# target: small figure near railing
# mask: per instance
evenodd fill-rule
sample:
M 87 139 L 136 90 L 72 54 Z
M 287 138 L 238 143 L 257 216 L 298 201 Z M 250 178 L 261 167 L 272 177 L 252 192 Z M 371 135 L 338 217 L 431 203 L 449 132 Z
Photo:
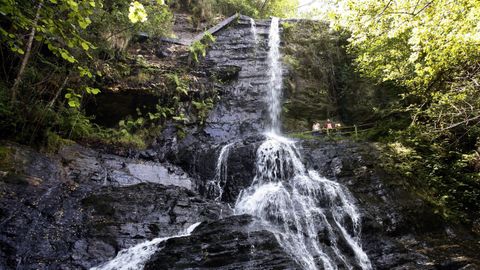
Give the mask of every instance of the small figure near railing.
M 327 135 L 329 132 L 329 131 L 333 129 L 333 123 L 330 119 L 326 119 L 328 120 L 326 121 L 324 127 L 327 131 Z
M 312 127 L 312 135 L 315 136 L 319 136 L 321 132 L 321 126 L 319 122 L 318 121 L 314 123 Z
M 327 135 L 331 135 L 333 133 L 339 135 L 347 136 L 349 135 L 353 136 L 357 139 L 359 133 L 368 131 L 373 127 L 374 123 L 369 123 L 358 125 L 357 124 L 350 126 L 345 126 L 339 122 L 335 122 L 329 119 L 322 121 L 317 120 L 313 123 L 311 131 L 307 131 L 299 132 L 305 134 L 309 134 L 317 137 L 324 133 Z

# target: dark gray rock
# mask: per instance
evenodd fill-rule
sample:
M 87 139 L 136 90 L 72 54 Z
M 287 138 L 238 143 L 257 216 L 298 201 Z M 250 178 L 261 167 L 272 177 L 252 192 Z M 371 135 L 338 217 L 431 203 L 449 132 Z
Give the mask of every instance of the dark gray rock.
M 377 269 L 460 269 L 468 264 L 479 265 L 480 258 L 478 254 L 480 247 L 479 238 L 460 226 L 455 226 L 454 233 L 448 233 L 451 229 L 449 224 L 435 211 L 434 207 L 415 193 L 404 179 L 398 176 L 389 174 L 380 167 L 378 160 L 380 156 L 378 148 L 369 143 L 357 143 L 349 141 L 331 141 L 312 140 L 300 142 L 304 158 L 308 168 L 316 170 L 328 178 L 334 179 L 347 187 L 357 200 L 357 204 L 362 213 L 362 231 L 363 247 Z M 441 268 L 445 265 L 455 265 L 451 268 Z M 462 263 L 457 263 L 459 256 L 463 259 Z
M 58 156 L 48 157 L 26 147 L 10 144 L 4 147 L 11 153 L 7 159 L 15 159 L 15 170 L 8 171 L 0 180 L 0 269 L 85 269 L 99 264 L 114 256 L 120 250 L 153 238 L 174 235 L 196 222 L 214 220 L 230 213 L 229 209 L 222 205 L 202 198 L 192 191 L 174 183 L 167 186 L 162 184 L 177 179 L 166 173 L 156 175 L 165 178 L 151 181 L 142 176 L 143 172 L 128 171 L 128 165 L 137 165 L 142 163 L 117 156 L 101 154 L 93 150 L 73 145 L 63 149 Z M 124 179 L 143 179 L 145 183 L 120 185 Z M 106 173 L 107 177 L 97 177 Z
M 279 245 L 273 234 L 265 230 L 262 230 L 254 224 L 252 217 L 243 215 L 245 216 L 233 216 L 213 222 L 203 223 L 189 236 L 178 238 L 169 239 L 160 245 L 161 250 L 157 251 L 145 266 L 145 270 L 162 269 L 301 269 L 285 252 Z

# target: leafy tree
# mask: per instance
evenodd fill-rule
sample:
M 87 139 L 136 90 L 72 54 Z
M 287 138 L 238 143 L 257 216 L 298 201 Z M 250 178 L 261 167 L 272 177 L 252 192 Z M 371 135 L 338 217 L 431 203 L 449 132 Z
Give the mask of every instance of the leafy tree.
M 295 15 L 299 2 L 298 0 L 204 0 L 190 1 L 185 0 L 181 1 L 172 1 L 171 6 L 178 9 L 190 11 L 194 15 L 193 18 L 195 26 L 198 24 L 198 21 L 208 21 L 210 24 L 217 15 L 230 16 L 236 13 L 238 13 L 255 18 L 267 18 L 271 16 L 284 17 L 289 17 Z
M 352 34 L 349 47 L 351 52 L 356 55 L 356 61 L 359 70 L 369 77 L 382 81 L 392 81 L 409 89 L 409 93 L 403 97 L 413 102 L 410 108 L 414 116 L 414 122 L 425 117 L 431 118 L 434 124 L 430 127 L 440 130 L 480 119 L 480 107 L 478 102 L 480 95 L 478 80 L 480 60 L 480 33 L 478 23 L 480 12 L 480 2 L 467 0 L 455 1 L 441 0 L 437 1 L 425 0 L 414 1 L 402 0 L 389 0 L 387 1 L 347 1 L 347 11 L 337 15 L 342 24 L 350 30 Z
M 398 161 L 398 172 L 413 176 L 414 180 L 427 182 L 436 201 L 445 204 L 467 220 L 478 217 L 471 213 L 478 213 L 480 206 L 480 184 L 478 180 L 480 175 L 480 131 L 478 127 L 480 120 L 480 32 L 478 21 L 480 14 L 480 2 L 465 0 L 454 1 L 442 0 L 435 1 L 429 0 L 411 1 L 407 0 L 359 1 L 345 0 L 339 2 L 344 8 L 333 16 L 338 26 L 346 27 L 351 33 L 348 50 L 355 58 L 356 67 L 363 75 L 379 82 L 387 82 L 403 89 L 396 110 L 408 113 L 411 118 L 411 125 L 403 130 L 390 130 L 386 140 L 398 143 L 410 149 L 411 154 Z
M 90 133 L 85 131 L 98 131 L 89 121 L 89 117 L 85 117 L 82 106 L 85 97 L 98 94 L 100 90 L 94 86 L 98 86 L 102 75 L 100 68 L 105 61 L 95 44 L 100 44 L 104 49 L 110 35 L 119 33 L 110 29 L 116 29 L 120 32 L 127 32 L 130 36 L 137 31 L 146 31 L 150 34 L 168 33 L 172 16 L 163 1 L 133 1 L 93 0 L 50 0 L 28 1 L 6 0 L 0 2 L 0 21 L 1 57 L 4 62 L 12 62 L 12 67 L 8 71 L 3 64 L 2 83 L 0 89 L 0 108 L 1 118 L 5 117 L 9 120 L 1 121 L 1 135 L 8 134 L 9 137 L 18 136 L 19 141 L 31 143 L 43 139 L 38 137 L 56 133 L 68 137 Z M 83 130 L 75 133 L 74 129 Z M 4 98 L 10 96 L 9 102 Z M 118 17 L 118 21 L 112 19 Z
M 17 90 L 24 74 L 25 69 L 30 59 L 33 41 L 43 43 L 55 55 L 62 58 L 70 63 L 75 64 L 79 67 L 78 61 L 74 56 L 75 52 L 82 51 L 89 56 L 89 50 L 94 47 L 91 43 L 82 37 L 82 32 L 90 25 L 91 21 L 90 17 L 98 3 L 94 0 L 86 0 L 78 2 L 71 0 L 41 0 L 35 5 L 27 1 L 21 1 L 9 0 L 0 2 L 0 13 L 5 16 L 8 22 L 4 25 L 0 26 L 0 33 L 2 41 L 9 45 L 10 50 L 22 56 L 21 64 L 11 91 L 12 102 L 16 100 Z M 28 32 L 28 38 L 26 44 L 23 37 Z M 34 13 L 30 12 L 34 9 Z

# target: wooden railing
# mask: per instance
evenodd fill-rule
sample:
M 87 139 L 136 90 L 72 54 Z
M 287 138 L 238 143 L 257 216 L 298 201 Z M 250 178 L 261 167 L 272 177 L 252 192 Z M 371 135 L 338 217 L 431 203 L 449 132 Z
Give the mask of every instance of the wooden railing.
M 315 136 L 314 133 L 319 133 L 318 137 L 319 136 L 325 135 L 329 136 L 330 135 L 334 135 L 353 136 L 357 138 L 359 134 L 366 132 L 370 130 L 374 127 L 375 123 L 366 123 L 364 124 L 348 126 L 342 126 L 334 128 L 329 129 L 327 128 L 323 128 L 319 131 L 308 130 L 299 132 L 289 132 L 285 134 L 288 135 L 292 135 L 296 134 L 307 135 L 311 135 Z

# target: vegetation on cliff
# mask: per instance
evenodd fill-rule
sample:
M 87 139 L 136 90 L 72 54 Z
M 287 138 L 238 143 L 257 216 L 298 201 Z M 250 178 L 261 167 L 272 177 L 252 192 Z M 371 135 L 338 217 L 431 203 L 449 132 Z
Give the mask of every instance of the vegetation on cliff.
M 411 153 L 403 157 L 396 155 L 397 164 L 403 164 L 404 169 L 400 170 L 416 181 L 426 181 L 438 203 L 446 205 L 467 220 L 477 219 L 476 215 L 480 210 L 480 86 L 478 82 L 480 78 L 480 29 L 478 23 L 480 12 L 480 3 L 475 1 L 432 1 L 426 0 L 414 1 L 400 0 L 390 1 L 364 1 L 360 2 L 346 1 L 346 11 L 339 15 L 340 24 L 346 27 L 351 34 L 348 49 L 355 57 L 356 68 L 365 76 L 378 82 L 388 82 L 405 89 L 395 105 L 383 113 L 402 112 L 409 120 L 405 129 L 389 129 L 387 140 L 400 144 Z M 389 121 L 403 121 L 397 118 Z
M 387 0 L 383 1 L 359 1 L 345 0 L 329 6 L 331 10 L 321 12 L 334 28 L 328 28 L 326 24 L 311 22 L 300 22 L 290 30 L 288 24 L 285 32 L 287 43 L 285 51 L 287 63 L 292 66 L 293 74 L 290 81 L 290 93 L 285 106 L 287 127 L 292 123 L 308 128 L 315 121 L 331 118 L 351 124 L 375 123 L 374 127 L 365 133 L 365 138 L 385 142 L 385 165 L 393 171 L 404 175 L 417 187 L 427 186 L 427 194 L 436 205 L 449 208 L 444 214 L 467 221 L 474 221 L 480 209 L 480 50 L 480 29 L 478 23 L 480 4 L 474 1 Z M 307 109 L 303 112 L 294 108 Z
M 158 49 L 160 37 L 172 37 L 173 12 L 187 13 L 193 27 L 201 31 L 220 18 L 240 11 L 258 18 L 273 15 L 287 16 L 296 1 L 242 1 L 220 0 L 184 1 L 158 1 L 54 0 L 42 0 L 34 2 L 10 0 L 0 3 L 1 72 L 0 77 L 0 136 L 29 144 L 50 146 L 54 148 L 68 139 L 92 143 L 97 142 L 118 145 L 142 147 L 154 136 L 164 123 L 171 121 L 176 122 L 181 136 L 182 126 L 188 122 L 202 123 L 216 98 L 215 90 L 207 85 L 202 88 L 194 74 L 199 61 L 211 39 L 205 42 L 195 42 L 191 48 L 177 48 L 178 56 L 190 49 L 190 55 L 188 63 Z M 131 108 L 124 103 L 113 109 L 118 111 L 118 116 L 113 117 L 112 108 L 102 108 L 102 102 L 113 99 L 111 93 L 121 92 L 126 89 L 130 92 L 135 91 L 146 100 L 155 100 L 140 104 L 128 104 L 139 107 Z M 101 114 L 109 110 L 110 114 Z M 149 41 L 143 41 L 147 36 Z

